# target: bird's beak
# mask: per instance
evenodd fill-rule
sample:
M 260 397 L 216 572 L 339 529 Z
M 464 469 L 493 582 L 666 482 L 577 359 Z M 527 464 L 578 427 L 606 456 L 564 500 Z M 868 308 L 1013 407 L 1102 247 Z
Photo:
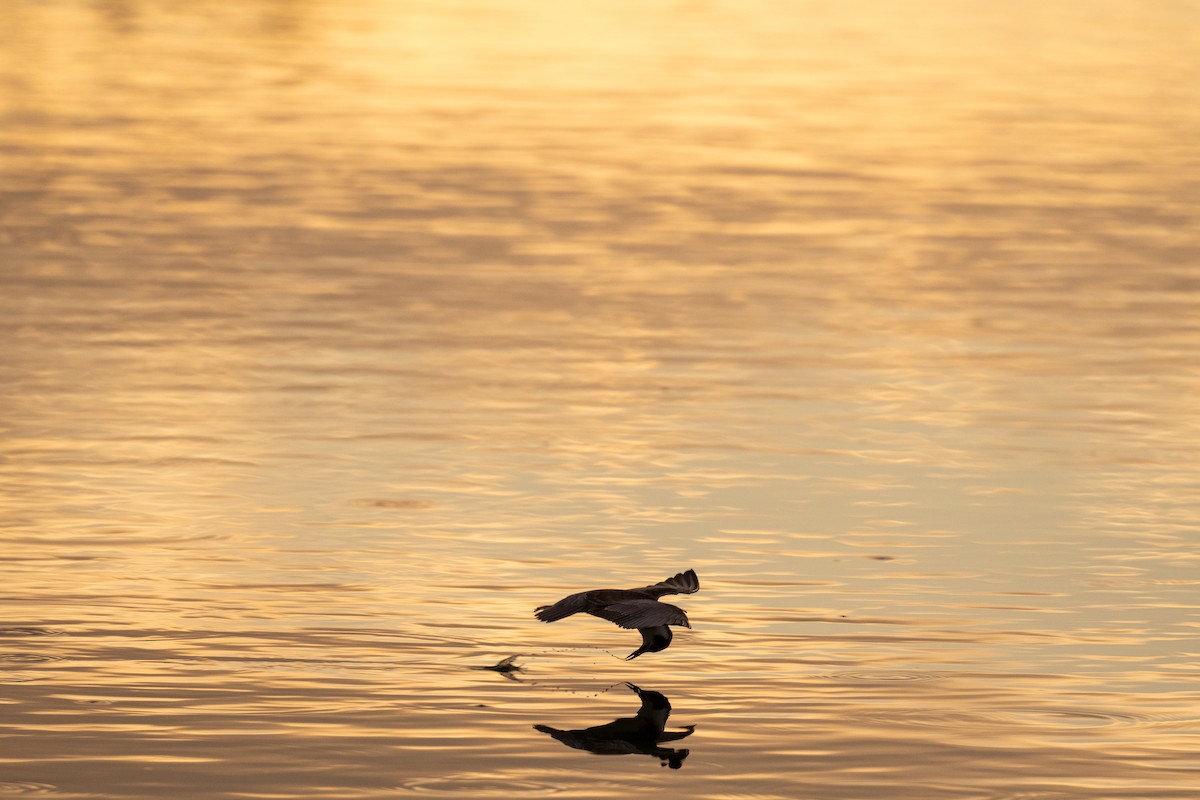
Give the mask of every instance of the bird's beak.
M 638 650 L 632 653 L 624 659 L 627 661 L 632 660 L 636 658 L 645 652 L 646 652 L 646 648 L 639 648 Z

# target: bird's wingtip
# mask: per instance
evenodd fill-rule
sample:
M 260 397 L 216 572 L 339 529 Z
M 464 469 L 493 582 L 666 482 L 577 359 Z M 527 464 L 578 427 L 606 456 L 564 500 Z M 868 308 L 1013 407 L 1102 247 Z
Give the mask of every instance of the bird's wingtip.
M 700 583 L 697 574 L 693 568 L 688 568 L 688 569 L 680 573 L 677 577 L 681 579 L 685 584 L 689 586 L 690 592 L 688 593 L 698 591 L 700 587 Z

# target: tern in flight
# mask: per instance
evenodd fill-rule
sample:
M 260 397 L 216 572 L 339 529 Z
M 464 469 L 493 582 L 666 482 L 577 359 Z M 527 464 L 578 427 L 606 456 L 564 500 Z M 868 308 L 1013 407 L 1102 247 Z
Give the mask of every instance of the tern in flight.
M 570 595 L 551 605 L 537 607 L 534 615 L 543 622 L 554 622 L 582 611 L 612 622 L 623 628 L 640 630 L 643 640 L 642 646 L 625 658 L 631 660 L 646 652 L 658 652 L 666 649 L 672 641 L 671 625 L 691 627 L 685 612 L 678 607 L 658 601 L 660 597 L 672 594 L 690 594 L 699 590 L 699 580 L 694 570 L 690 569 L 661 582 L 640 588 L 624 590 L 607 589 L 591 590 Z

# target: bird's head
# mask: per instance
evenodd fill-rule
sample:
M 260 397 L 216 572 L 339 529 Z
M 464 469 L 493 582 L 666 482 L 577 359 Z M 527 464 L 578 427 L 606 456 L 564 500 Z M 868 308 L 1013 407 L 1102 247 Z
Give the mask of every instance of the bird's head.
M 658 652 L 667 648 L 671 643 L 673 636 L 669 627 L 663 626 L 660 632 L 656 632 L 651 636 L 644 637 L 644 642 L 642 646 L 625 658 L 625 660 L 632 660 L 644 653 L 649 652 Z

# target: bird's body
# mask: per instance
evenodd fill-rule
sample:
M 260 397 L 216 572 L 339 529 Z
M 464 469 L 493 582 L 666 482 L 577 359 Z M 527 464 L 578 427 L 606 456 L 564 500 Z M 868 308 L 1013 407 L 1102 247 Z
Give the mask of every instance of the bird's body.
M 640 588 L 623 590 L 609 589 L 591 590 L 570 595 L 552 605 L 542 606 L 535 610 L 535 617 L 544 622 L 553 622 L 583 611 L 628 629 L 638 629 L 643 638 L 643 645 L 625 660 L 631 660 L 646 652 L 658 652 L 667 648 L 672 640 L 671 625 L 691 627 L 686 614 L 681 608 L 659 601 L 660 597 L 670 594 L 684 594 L 698 592 L 699 582 L 694 570 L 689 569 L 661 582 Z

